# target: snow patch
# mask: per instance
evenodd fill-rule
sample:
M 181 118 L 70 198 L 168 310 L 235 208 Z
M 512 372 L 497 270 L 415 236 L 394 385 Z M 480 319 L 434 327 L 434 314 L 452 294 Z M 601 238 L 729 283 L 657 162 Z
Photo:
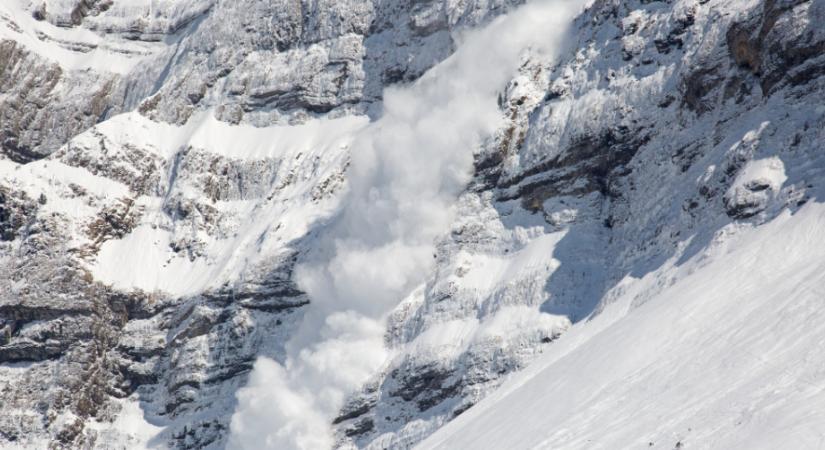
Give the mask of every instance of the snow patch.
M 188 146 L 230 158 L 249 160 L 283 157 L 320 149 L 347 147 L 349 139 L 369 122 L 365 116 L 350 116 L 333 119 L 324 118 L 310 119 L 304 123 L 293 125 L 277 125 L 266 127 L 257 127 L 247 124 L 235 125 L 215 119 L 212 109 L 195 114 L 185 125 L 178 125 L 155 122 L 136 112 L 125 113 L 114 117 L 97 126 L 100 132 L 120 143 L 127 143 L 152 151 L 165 158 L 172 158 L 175 153 Z M 87 139 L 93 139 L 93 134 L 87 134 Z
M 777 195 L 781 187 L 787 179 L 783 162 L 777 156 L 764 159 L 751 161 L 742 169 L 732 185 L 726 193 L 724 197 L 729 213 L 738 218 L 746 218 L 754 215 L 764 210 L 768 207 L 770 199 Z
M 476 290 L 480 298 L 486 298 L 502 284 L 524 278 L 525 273 L 541 272 L 544 280 L 558 267 L 559 262 L 552 257 L 553 249 L 566 233 L 565 231 L 541 236 L 530 242 L 522 249 L 511 255 L 502 257 L 483 254 L 472 254 L 465 251 L 458 257 L 460 268 L 458 272 L 462 276 L 453 276 L 453 281 L 461 288 Z
M 216 120 L 209 111 L 195 116 L 182 126 L 154 122 L 136 113 L 127 113 L 114 117 L 72 141 L 71 145 L 84 147 L 92 151 L 127 151 L 132 146 L 152 152 L 166 159 L 168 165 L 183 150 L 189 147 L 237 160 L 256 161 L 279 161 L 279 168 L 272 181 L 272 198 L 215 202 L 210 205 L 227 217 L 237 217 L 236 231 L 223 239 L 196 231 L 196 236 L 202 244 L 203 257 L 190 259 L 186 254 L 173 251 L 177 231 L 162 211 L 164 198 L 140 196 L 136 203 L 151 212 L 142 217 L 140 225 L 123 238 L 105 241 L 91 269 L 95 278 L 121 289 L 139 289 L 149 292 L 157 290 L 181 296 L 217 287 L 229 280 L 236 279 L 247 266 L 283 250 L 287 243 L 305 234 L 312 223 L 329 213 L 330 205 L 311 197 L 315 181 L 331 176 L 343 168 L 351 140 L 368 121 L 365 117 L 350 117 L 338 119 L 313 119 L 301 125 L 257 128 L 249 125 L 232 125 Z M 95 192 L 101 190 L 109 195 L 128 195 L 128 189 L 119 183 L 93 176 L 83 169 L 68 167 L 49 161 L 50 168 L 56 164 L 76 179 L 77 183 Z M 180 194 L 187 198 L 200 196 L 176 173 L 172 173 L 167 195 Z M 101 133 L 109 141 L 103 148 L 99 143 Z M 109 185 L 97 187 L 97 178 L 108 181 Z M 306 165 L 305 158 L 313 161 L 308 169 L 300 169 Z M 294 169 L 315 171 L 313 176 Z
M 86 426 L 99 434 L 98 440 L 105 446 L 120 448 L 143 449 L 165 448 L 154 441 L 164 428 L 149 423 L 145 418 L 137 395 L 115 401 L 122 408 L 113 423 L 104 423 L 96 421 L 90 421 Z
M 750 191 L 769 189 L 776 193 L 787 179 L 785 172 L 785 166 L 779 157 L 770 157 L 764 159 L 751 161 L 747 163 L 738 175 L 728 192 L 729 196 L 736 196 L 738 192 L 744 188 Z

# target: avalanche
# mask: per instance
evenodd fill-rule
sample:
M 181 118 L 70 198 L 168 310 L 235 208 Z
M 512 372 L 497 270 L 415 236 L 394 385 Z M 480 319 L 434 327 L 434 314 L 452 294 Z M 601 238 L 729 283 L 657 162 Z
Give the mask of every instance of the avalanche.
M 434 241 L 447 230 L 454 217 L 454 203 L 472 177 L 473 156 L 480 144 L 500 127 L 503 119 L 496 101 L 497 93 L 523 61 L 522 52 L 532 46 L 552 58 L 564 47 L 567 29 L 575 16 L 582 11 L 585 0 L 568 1 L 538 1 L 521 8 L 483 28 L 467 34 L 454 54 L 411 86 L 385 90 L 383 115 L 353 141 L 352 165 L 347 172 L 349 190 L 337 217 L 319 241 L 317 254 L 295 271 L 300 287 L 308 293 L 312 301 L 300 327 L 287 345 L 287 359 L 282 366 L 264 357 L 257 362 L 248 387 L 238 392 L 239 408 L 233 417 L 231 446 L 238 449 L 251 447 L 316 449 L 332 447 L 335 443 L 329 426 L 347 398 L 388 362 L 392 353 L 385 348 L 384 334 L 386 318 L 400 301 L 425 281 L 425 276 L 433 267 Z
M 824 448 L 822 325 L 825 171 L 825 0 L 605 0 L 565 2 L 512 0 L 0 0 L 0 405 L 0 448 L 163 448 L 176 449 L 275 448 L 398 449 L 553 448 Z

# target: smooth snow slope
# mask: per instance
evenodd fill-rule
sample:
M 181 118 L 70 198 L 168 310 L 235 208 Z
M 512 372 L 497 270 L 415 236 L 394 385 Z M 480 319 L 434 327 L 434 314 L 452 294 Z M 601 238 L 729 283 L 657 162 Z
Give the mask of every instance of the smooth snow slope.
M 528 369 L 420 445 L 419 449 L 631 449 L 635 448 L 744 449 L 825 449 L 825 205 L 812 203 L 793 215 L 787 211 L 765 226 L 732 225 L 722 230 L 708 250 L 677 266 L 674 261 L 640 279 L 627 279 L 611 292 L 616 299 L 595 319 L 577 324 Z

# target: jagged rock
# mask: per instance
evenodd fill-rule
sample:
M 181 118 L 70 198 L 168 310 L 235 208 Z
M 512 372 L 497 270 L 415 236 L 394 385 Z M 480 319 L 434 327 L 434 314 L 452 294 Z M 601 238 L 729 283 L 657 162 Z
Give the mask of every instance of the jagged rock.
M 823 10 L 821 2 L 809 0 L 772 0 L 763 2 L 762 8 L 756 8 L 749 19 L 732 24 L 727 33 L 727 41 L 733 60 L 739 65 L 746 68 L 760 78 L 762 91 L 766 94 L 772 93 L 776 86 L 785 83 L 792 86 L 806 84 L 825 73 L 825 60 L 822 56 L 825 51 L 825 35 L 811 18 L 819 16 Z
M 130 404 L 150 423 L 168 423 L 156 440 L 172 448 L 222 448 L 227 441 L 235 397 L 260 355 L 283 361 L 284 347 L 311 301 L 294 281 L 296 265 L 318 245 L 317 237 L 346 191 L 352 138 L 364 123 L 350 116 L 378 115 L 385 86 L 413 81 L 453 51 L 453 32 L 479 25 L 521 3 L 517 0 L 437 1 L 155 1 L 151 16 L 143 2 L 76 1 L 30 3 L 20 16 L 0 17 L 0 179 L 0 386 L 0 442 L 39 448 L 108 448 L 141 444 L 114 422 Z M 662 262 L 707 244 L 722 226 L 741 219 L 752 226 L 822 195 L 823 161 L 823 1 L 764 1 L 745 12 L 734 1 L 598 1 L 576 21 L 570 49 L 553 60 L 528 50 L 517 75 L 501 88 L 502 128 L 477 151 L 474 177 L 456 205 L 456 220 L 439 240 L 427 283 L 397 306 L 388 319 L 386 341 L 396 357 L 345 404 L 333 422 L 339 447 L 408 448 L 481 400 L 509 374 L 523 368 L 573 324 L 600 312 L 606 293 L 628 274 L 639 279 Z M 23 28 L 47 48 L 81 61 L 56 60 L 21 43 Z M 774 157 L 780 160 L 767 178 L 747 168 Z M 118 72 L 83 63 L 93 56 L 120 63 Z M 286 130 L 302 130 L 313 139 L 297 139 Z

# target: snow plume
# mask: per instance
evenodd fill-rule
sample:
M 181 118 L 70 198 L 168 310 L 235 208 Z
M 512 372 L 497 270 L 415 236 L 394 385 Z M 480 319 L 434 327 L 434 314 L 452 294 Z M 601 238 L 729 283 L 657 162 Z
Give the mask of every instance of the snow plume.
M 586 0 L 531 2 L 480 30 L 465 33 L 456 53 L 410 86 L 385 90 L 383 116 L 367 128 L 353 143 L 352 163 L 348 173 L 349 190 L 336 221 L 329 227 L 319 255 L 296 269 L 296 279 L 312 300 L 298 332 L 287 345 L 287 358 L 284 365 L 262 357 L 256 364 L 247 386 L 238 393 L 239 406 L 232 420 L 231 448 L 322 449 L 334 446 L 330 425 L 346 398 L 385 365 L 390 355 L 383 342 L 385 316 L 401 299 L 421 283 L 433 264 L 434 240 L 447 230 L 453 217 L 452 203 L 471 178 L 474 150 L 501 125 L 502 115 L 496 104 L 497 93 L 515 73 L 526 49 L 551 54 L 560 47 L 567 28 Z

